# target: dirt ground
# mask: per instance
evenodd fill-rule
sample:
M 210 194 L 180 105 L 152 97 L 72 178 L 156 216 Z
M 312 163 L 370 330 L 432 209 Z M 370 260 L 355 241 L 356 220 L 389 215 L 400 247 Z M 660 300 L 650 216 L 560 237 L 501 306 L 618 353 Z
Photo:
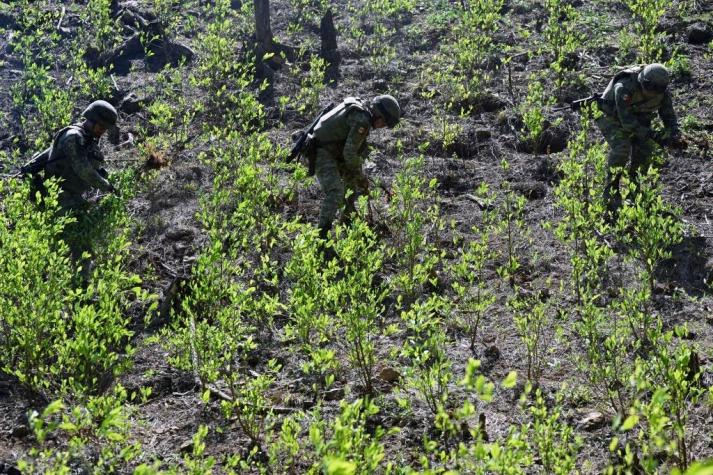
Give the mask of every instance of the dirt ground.
M 134 366 L 117 381 L 131 391 L 147 386 L 153 390 L 150 400 L 137 406 L 135 438 L 143 444 L 143 459 L 177 463 L 200 423 L 224 429 L 208 434 L 207 453 L 218 458 L 248 448 L 248 440 L 234 424 L 225 421 L 216 402 L 204 408 L 192 375 L 170 367 L 166 352 L 158 344 L 143 342 L 167 322 L 169 301 L 174 295 L 177 282 L 187 277 L 205 238 L 196 217 L 201 193 L 211 186 L 210 170 L 197 160 L 202 144 L 189 144 L 139 189 L 143 190 L 130 202 L 130 214 L 143 225 L 135 240 L 133 270 L 143 277 L 165 306 L 149 327 L 136 326 Z M 527 75 L 546 66 L 546 60 L 536 53 L 519 57 L 510 71 L 514 91 L 510 91 L 506 68 L 495 69 L 487 88 L 494 105 L 459 120 L 463 130 L 447 150 L 435 143 L 426 150 L 426 176 L 439 180 L 438 195 L 444 219 L 455 221 L 457 230 L 467 237 L 482 223 L 482 209 L 468 197 L 483 181 L 495 189 L 507 178 L 528 197 L 524 215 L 532 234 L 531 244 L 520 243 L 529 260 L 527 286 L 536 291 L 569 279 L 570 265 L 566 247 L 542 223 L 557 221 L 561 215 L 552 191 L 558 180 L 555 167 L 578 124 L 578 116 L 571 112 L 547 112 L 549 118 L 563 117 L 563 123 L 553 131 L 551 153 L 526 153 L 509 127 L 502 127 L 503 114 L 514 115 L 527 89 Z M 674 256 L 658 268 L 654 308 L 668 327 L 686 323 L 702 360 L 704 384 L 713 384 L 713 301 L 707 284 L 713 271 L 713 173 L 710 149 L 696 146 L 684 151 L 669 152 L 661 172 L 666 201 L 681 207 L 686 239 L 672 250 Z M 447 33 L 447 25 L 431 24 L 432 17 L 425 7 L 393 20 L 396 31 L 388 40 L 398 53 L 386 69 L 378 69 L 340 34 L 339 45 L 343 59 L 338 80 L 325 90 L 319 101 L 323 105 L 349 95 L 368 97 L 388 91 L 396 94 L 406 114 L 399 129 L 372 132 L 370 141 L 374 148 L 366 170 L 388 186 L 402 166 L 396 155 L 395 140 L 402 141 L 405 157 L 419 155 L 418 146 L 436 129 L 434 104 L 421 96 L 419 75 Z M 594 411 L 601 411 L 608 422 L 614 415 L 576 390 L 585 380 L 570 355 L 579 352 L 571 322 L 557 321 L 563 332 L 552 336 L 541 387 L 549 398 L 566 382 L 565 418 L 585 440 L 578 464 L 583 473 L 597 473 L 606 465 L 612 430 L 607 422 L 594 428 L 581 428 L 580 421 Z M 691 27 L 713 19 L 713 6 L 699 1 L 699 10 L 686 17 L 669 12 L 660 26 L 674 47 L 690 58 L 690 77 L 677 77 L 672 85 L 679 121 L 696 118 L 690 132 L 709 141 L 713 130 L 713 50 L 706 44 L 691 44 L 689 34 Z M 499 382 L 511 371 L 525 372 L 524 350 L 505 302 L 509 287 L 494 285 L 499 300 L 486 317 L 475 353 L 470 350 L 467 339 L 455 329 L 448 330 L 453 340 L 447 351 L 459 376 L 470 356 L 482 360 L 485 376 Z M 426 407 L 415 407 L 410 415 L 398 408 L 399 384 L 380 382 L 377 404 L 381 409 L 373 422 L 386 428 L 401 427 L 401 431 L 386 438 L 387 459 L 417 466 L 423 436 L 429 433 L 431 417 Z M 0 473 L 10 473 L 32 443 L 26 415 L 45 403 L 0 372 Z M 599 25 L 599 38 L 615 38 L 611 42 L 596 40 L 574 58 L 586 84 L 571 91 L 552 91 L 559 103 L 603 89 L 616 68 L 616 32 L 629 24 L 627 8 L 606 3 L 612 9 Z M 310 382 L 304 380 L 299 359 L 276 339 L 262 343 L 260 353 L 284 365 L 274 389 L 285 405 L 296 410 L 312 408 Z M 505 21 L 495 39 L 515 51 L 530 51 L 542 29 L 544 8 L 535 2 L 507 2 Z M 0 109 L 9 122 L 0 131 L 0 149 L 10 150 L 18 130 L 9 91 L 23 71 L 6 38 L 13 33 L 13 16 L 0 16 L 0 27 L 7 28 L 0 40 Z M 497 392 L 494 402 L 481 407 L 490 439 L 498 439 L 523 417 L 517 409 L 517 392 Z M 699 406 L 690 415 L 691 452 L 698 458 L 713 457 L 713 411 Z M 127 60 L 137 64 L 133 71 L 114 74 L 119 88 L 117 102 L 132 93 L 141 98 L 156 74 L 148 62 L 139 57 Z M 291 131 L 304 127 L 308 119 L 293 112 L 281 123 L 275 102 L 267 102 L 270 133 L 276 144 L 288 144 Z M 345 370 L 337 382 L 338 397 L 324 402 L 323 412 L 327 418 L 338 413 L 339 399 L 354 400 L 359 396 L 356 376 Z M 294 45 L 294 35 L 288 32 L 292 6 L 287 0 L 273 1 L 272 28 L 279 41 Z M 316 184 L 300 191 L 297 207 L 289 212 L 302 215 L 306 221 L 315 223 L 322 194 Z M 138 128 L 147 121 L 142 107 L 122 114 L 122 139 L 138 135 Z M 298 79 L 283 69 L 275 73 L 275 97 L 295 90 Z M 389 357 L 391 350 L 403 345 L 398 336 L 380 337 L 377 347 L 387 367 L 399 365 Z M 618 261 L 608 270 L 612 288 L 632 277 L 626 266 Z M 137 152 L 131 144 L 120 149 L 103 143 L 109 159 L 131 158 Z M 595 15 L 603 7 L 598 0 L 575 0 L 572 5 L 585 14 Z M 336 0 L 335 7 L 337 28 L 349 24 L 345 0 Z M 119 6 L 147 10 L 150 2 L 121 0 Z M 446 231 L 438 241 L 451 257 L 455 250 Z M 318 42 L 317 25 L 303 33 L 305 41 Z M 528 44 L 522 44 L 516 30 L 529 29 L 533 34 Z M 388 308 L 386 322 L 399 320 L 397 308 Z M 499 164 L 504 158 L 512 165 L 506 177 Z M 178 38 L 182 44 L 191 46 L 192 36 Z M 487 273 L 497 280 L 494 263 Z M 464 397 L 454 386 L 454 398 Z M 411 34 L 417 26 L 423 34 Z

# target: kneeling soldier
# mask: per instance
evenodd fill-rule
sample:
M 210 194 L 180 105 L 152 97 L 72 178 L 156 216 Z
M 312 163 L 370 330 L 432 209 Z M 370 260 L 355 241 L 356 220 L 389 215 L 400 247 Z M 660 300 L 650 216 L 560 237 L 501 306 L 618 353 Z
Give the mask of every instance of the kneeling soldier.
M 79 124 L 72 125 L 60 131 L 55 137 L 48 160 L 44 168 L 45 172 L 45 178 L 54 177 L 60 178 L 59 186 L 60 188 L 59 203 L 63 210 L 80 210 L 86 207 L 87 201 L 82 197 L 83 193 L 92 189 L 98 189 L 109 192 L 116 192 L 115 188 L 107 179 L 107 174 L 104 168 L 104 157 L 98 147 L 98 141 L 106 131 L 117 124 L 118 115 L 114 107 L 106 101 L 95 101 L 86 108 L 82 114 L 84 120 Z

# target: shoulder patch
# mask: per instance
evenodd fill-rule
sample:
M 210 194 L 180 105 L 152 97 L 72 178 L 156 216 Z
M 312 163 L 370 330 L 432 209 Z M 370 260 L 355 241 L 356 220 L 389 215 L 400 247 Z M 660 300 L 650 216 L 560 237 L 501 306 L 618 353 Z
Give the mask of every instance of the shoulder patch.
M 359 127 L 358 132 L 359 134 L 364 135 L 367 131 L 368 130 L 364 127 Z
M 622 100 L 628 104 L 631 104 L 632 100 L 632 96 L 629 94 L 625 93 L 622 97 Z

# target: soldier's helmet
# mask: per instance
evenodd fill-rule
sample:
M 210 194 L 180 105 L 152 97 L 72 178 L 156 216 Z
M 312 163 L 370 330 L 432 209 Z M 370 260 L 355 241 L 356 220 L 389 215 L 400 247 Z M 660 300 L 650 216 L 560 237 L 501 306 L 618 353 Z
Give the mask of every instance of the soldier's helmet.
M 644 90 L 663 93 L 666 89 L 670 81 L 670 76 L 668 71 L 662 64 L 654 63 L 646 66 L 638 75 L 638 80 Z
M 399 122 L 402 112 L 397 100 L 392 95 L 379 95 L 373 99 L 372 104 L 376 110 L 384 119 L 388 127 L 392 128 Z
M 82 116 L 86 119 L 102 126 L 106 129 L 110 129 L 116 125 L 118 118 L 118 114 L 115 108 L 107 102 L 102 100 L 99 100 L 92 103 L 83 111 Z

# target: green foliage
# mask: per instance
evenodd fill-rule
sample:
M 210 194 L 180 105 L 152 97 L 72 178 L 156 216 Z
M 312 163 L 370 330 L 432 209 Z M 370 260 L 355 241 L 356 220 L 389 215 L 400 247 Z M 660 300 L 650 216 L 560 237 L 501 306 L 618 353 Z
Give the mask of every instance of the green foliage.
M 82 30 L 82 39 L 86 45 L 92 45 L 97 51 L 102 52 L 110 50 L 120 42 L 120 28 L 112 18 L 111 9 L 111 0 L 89 0 L 83 12 L 83 19 L 88 27 Z
M 389 288 L 376 282 L 376 274 L 383 266 L 384 248 L 377 244 L 376 236 L 363 220 L 357 219 L 342 233 L 342 229 L 338 228 L 334 248 L 341 261 L 342 277 L 335 282 L 330 300 L 331 309 L 344 330 L 344 344 L 348 358 L 359 377 L 359 381 L 363 384 L 367 393 L 371 394 L 373 390 L 373 371 L 376 361 L 376 353 L 375 342 L 379 333 L 377 324 L 383 312 L 383 302 Z M 360 202 L 362 210 L 367 204 L 363 197 Z
M 309 440 L 319 461 L 307 472 L 311 474 L 321 473 L 338 474 L 361 473 L 373 473 L 382 467 L 384 456 L 384 447 L 381 442 L 387 432 L 379 426 L 374 430 L 367 430 L 366 425 L 368 418 L 378 413 L 378 407 L 367 399 L 358 399 L 352 403 L 341 402 L 341 412 L 331 426 L 331 430 L 319 419 L 309 427 Z
M 528 295 L 521 291 L 507 303 L 513 312 L 516 329 L 525 346 L 526 352 L 527 378 L 537 384 L 542 373 L 545 359 L 550 348 L 553 319 L 551 315 L 552 311 L 544 301 L 541 295 Z
M 580 29 L 579 15 L 575 7 L 563 0 L 545 0 L 545 6 L 548 16 L 547 23 L 544 29 L 543 34 L 547 48 L 546 52 L 552 57 L 549 67 L 555 75 L 555 87 L 559 88 L 571 80 L 570 76 L 574 69 L 572 55 L 583 45 L 585 38 Z
M 495 254 L 490 248 L 490 236 L 488 227 L 484 226 L 483 230 L 473 229 L 474 237 L 460 249 L 458 259 L 453 267 L 453 274 L 458 278 L 451 284 L 455 293 L 458 313 L 456 319 L 458 326 L 464 330 L 469 337 L 471 350 L 475 350 L 475 345 L 481 321 L 487 311 L 496 301 L 494 293 L 489 289 L 485 275 L 485 268 L 493 258 Z
M 140 278 L 125 271 L 129 244 L 126 214 L 120 201 L 110 198 L 76 222 L 75 218 L 60 213 L 57 203 L 57 186 L 48 181 L 49 193 L 37 206 L 28 206 L 27 197 L 30 193 L 28 184 L 15 181 L 7 181 L 2 183 L 3 206 L 0 210 L 0 257 L 2 272 L 5 277 L 0 285 L 0 302 L 6 309 L 0 318 L 0 338 L 5 349 L 0 356 L 0 366 L 33 389 L 48 396 L 70 393 L 79 395 L 98 390 L 106 384 L 106 378 L 121 372 L 130 363 L 123 353 L 130 355 L 132 350 L 127 341 L 132 335 L 127 308 L 150 298 L 139 286 Z M 67 241 L 74 242 L 73 246 L 90 243 L 94 248 L 94 270 L 88 283 L 77 282 L 78 264 L 71 260 Z M 86 258 L 82 265 L 89 265 Z
M 525 139 L 531 144 L 533 151 L 538 151 L 541 146 L 541 140 L 545 129 L 554 124 L 549 124 L 545 115 L 545 108 L 553 105 L 556 101 L 555 97 L 547 93 L 545 88 L 544 77 L 540 74 L 536 73 L 532 73 L 528 79 L 528 90 L 526 98 L 520 105 L 520 110 L 523 120 L 526 133 Z
M 435 64 L 425 68 L 422 81 L 426 84 L 433 84 L 435 89 L 443 96 L 444 102 L 459 109 L 466 110 L 476 104 L 482 88 L 491 78 L 486 66 L 496 48 L 494 37 L 500 28 L 503 0 L 481 0 L 474 2 L 468 2 L 469 6 L 461 13 L 452 30 L 454 40 L 443 43 L 442 49 L 435 59 Z
M 496 270 L 502 279 L 507 279 L 511 287 L 515 285 L 515 277 L 521 267 L 521 258 L 519 249 L 523 240 L 528 239 L 529 231 L 527 224 L 524 219 L 525 206 L 527 201 L 525 197 L 512 190 L 510 181 L 506 179 L 501 184 L 503 199 L 497 209 L 500 220 L 496 224 L 496 231 L 504 236 L 507 252 L 506 257 L 508 261 Z M 511 165 L 504 159 L 501 163 L 502 170 L 507 173 Z
M 652 352 L 645 358 L 637 358 L 635 370 L 632 376 L 632 383 L 636 388 L 638 395 L 633 401 L 625 418 L 615 421 L 622 438 L 615 437 L 610 444 L 610 450 L 617 454 L 618 462 L 610 466 L 607 473 L 635 468 L 647 473 L 659 473 L 665 460 L 670 460 L 681 471 L 685 471 L 691 463 L 690 438 L 687 434 L 687 423 L 691 409 L 706 392 L 700 385 L 700 370 L 693 364 L 697 355 L 689 345 L 676 343 L 675 337 L 683 335 L 688 331 L 684 328 L 678 328 L 673 332 L 650 334 L 655 341 Z
M 554 405 L 547 404 L 539 388 L 535 392 L 535 399 L 534 404 L 530 406 L 529 410 L 532 416 L 531 428 L 532 439 L 535 446 L 545 473 L 558 474 L 569 474 L 575 472 L 578 453 L 583 445 L 582 438 L 575 435 L 572 427 L 562 420 L 562 407 L 563 397 L 561 393 L 557 393 Z
M 452 364 L 445 351 L 447 340 L 443 327 L 441 315 L 450 313 L 449 303 L 440 297 L 432 297 L 425 301 L 415 303 L 409 310 L 402 313 L 401 317 L 406 327 L 408 340 L 401 350 L 401 354 L 408 361 L 407 384 L 416 390 L 420 398 L 434 415 L 438 414 L 446 405 L 449 394 L 448 384 L 453 380 L 452 369 Z
M 655 269 L 661 262 L 671 256 L 671 247 L 680 242 L 683 237 L 682 225 L 677 217 L 679 212 L 663 201 L 659 180 L 659 176 L 655 168 L 651 166 L 644 176 L 638 176 L 635 181 L 624 180 L 624 189 L 622 193 L 624 204 L 619 213 L 617 228 L 621 234 L 624 242 L 631 245 L 629 249 L 629 255 L 639 261 L 643 268 L 643 278 L 648 284 L 650 292 L 653 293 L 655 282 Z
M 294 109 L 309 116 L 318 114 L 319 108 L 319 100 L 325 87 L 325 74 L 327 63 L 324 59 L 318 56 L 311 56 L 307 65 L 307 72 L 301 75 L 302 77 L 300 81 L 298 89 L 293 101 Z M 296 69 L 298 73 L 303 73 L 297 64 Z
M 39 473 L 54 475 L 66 474 L 79 467 L 89 473 L 115 473 L 126 464 L 137 460 L 141 455 L 141 447 L 139 443 L 132 440 L 130 419 L 134 410 L 128 404 L 130 399 L 123 387 L 117 386 L 112 395 L 89 398 L 86 404 L 68 407 L 59 399 L 51 403 L 40 414 L 33 410 L 29 415 L 29 422 L 38 445 L 30 450 L 27 457 L 20 460 L 18 466 L 21 473 L 31 475 Z M 52 443 L 59 438 L 61 443 Z
M 564 212 L 562 219 L 558 224 L 555 233 L 558 238 L 569 246 L 572 269 L 572 284 L 578 304 L 582 304 L 583 294 L 598 291 L 602 277 L 602 266 L 612 254 L 611 249 L 595 236 L 602 233 L 605 228 L 604 217 L 606 206 L 602 199 L 601 191 L 604 187 L 606 159 L 602 144 L 591 143 L 588 132 L 591 126 L 591 115 L 586 111 L 582 114 L 580 131 L 568 144 L 568 154 L 560 161 L 558 169 L 563 176 L 554 192 L 559 206 Z
M 396 174 L 392 187 L 392 194 L 387 213 L 391 232 L 394 237 L 393 247 L 388 250 L 389 256 L 395 259 L 402 271 L 394 278 L 393 284 L 408 301 L 421 292 L 424 285 L 433 278 L 435 267 L 439 260 L 439 253 L 433 242 L 436 234 L 445 227 L 440 215 L 440 208 L 435 202 L 435 192 L 438 182 L 434 179 L 429 181 L 423 176 L 424 157 L 406 159 L 403 170 Z
M 634 21 L 632 22 L 634 35 L 638 40 L 638 60 L 643 63 L 660 62 L 664 51 L 664 40 L 661 34 L 657 30 L 658 25 L 665 12 L 669 2 L 665 0 L 625 0 L 625 3 L 633 15 Z
M 334 320 L 329 310 L 329 296 L 340 269 L 335 260 L 324 266 L 319 250 L 319 240 L 316 229 L 310 226 L 303 229 L 293 240 L 293 253 L 285 268 L 286 275 L 294 285 L 289 289 L 288 304 L 290 321 L 285 330 L 285 337 L 290 338 L 296 337 L 301 345 L 306 349 L 319 347 L 323 343 L 329 340 L 333 336 Z

